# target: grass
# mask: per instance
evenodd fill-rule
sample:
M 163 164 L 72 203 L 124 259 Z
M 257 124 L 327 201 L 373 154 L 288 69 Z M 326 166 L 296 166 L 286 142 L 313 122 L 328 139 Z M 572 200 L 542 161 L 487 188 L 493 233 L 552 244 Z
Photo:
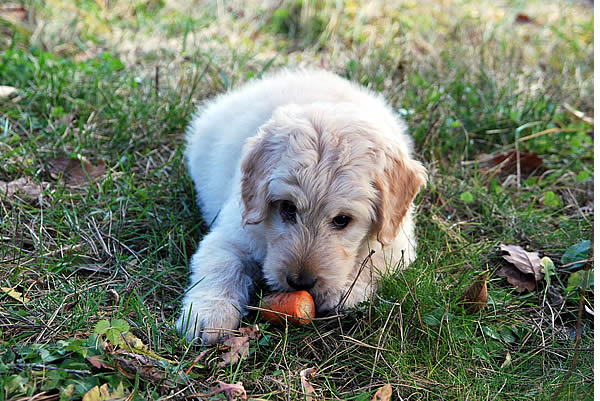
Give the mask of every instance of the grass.
M 593 399 L 593 320 L 587 312 L 578 320 L 579 294 L 593 311 L 593 288 L 579 289 L 573 278 L 577 272 L 560 260 L 568 247 L 593 237 L 593 127 L 573 114 L 571 108 L 593 117 L 592 8 L 581 2 L 469 2 L 431 7 L 405 1 L 386 5 L 368 2 L 283 2 L 279 7 L 260 9 L 241 5 L 188 8 L 176 1 L 83 2 L 24 2 L 27 15 L 20 20 L 0 7 L 0 84 L 18 88 L 18 94 L 0 100 L 0 181 L 8 182 L 25 177 L 45 187 L 38 197 L 0 195 L 0 343 L 0 399 L 24 399 L 42 393 L 50 399 L 79 399 L 92 388 L 107 383 L 113 395 L 135 399 L 176 399 L 215 388 L 217 381 L 242 383 L 252 399 L 305 399 L 299 372 L 314 365 L 318 370 L 311 382 L 319 398 L 367 400 L 385 383 L 391 383 L 395 399 L 449 400 L 482 399 Z M 182 161 L 182 132 L 197 103 L 280 66 L 321 65 L 384 94 L 407 121 L 419 156 L 431 171 L 428 187 L 417 199 L 419 257 L 408 270 L 385 279 L 379 295 L 339 319 L 317 322 L 309 328 L 261 326 L 261 339 L 251 341 L 249 357 L 225 368 L 219 367 L 220 350 L 212 350 L 185 374 L 204 347 L 186 345 L 172 328 L 187 281 L 187 263 L 206 227 L 194 204 L 193 188 Z M 519 294 L 496 271 L 504 264 L 498 244 L 518 244 L 552 258 L 557 270 L 549 284 L 538 282 L 536 290 Z M 519 142 L 519 148 L 539 154 L 545 169 L 516 181 L 514 174 L 491 175 L 478 168 L 477 157 L 514 149 L 515 140 L 550 129 L 554 131 Z M 52 162 L 60 157 L 84 158 L 94 165 L 106 164 L 100 178 L 77 186 L 69 182 L 68 172 L 53 175 Z M 490 272 L 488 307 L 472 315 L 459 304 L 462 292 L 477 276 Z M 130 331 L 148 348 L 136 358 L 97 344 Z M 133 370 L 117 369 L 121 360 L 143 360 Z M 577 320 L 582 327 L 580 342 L 575 346 Z M 94 366 L 95 357 L 112 366 Z

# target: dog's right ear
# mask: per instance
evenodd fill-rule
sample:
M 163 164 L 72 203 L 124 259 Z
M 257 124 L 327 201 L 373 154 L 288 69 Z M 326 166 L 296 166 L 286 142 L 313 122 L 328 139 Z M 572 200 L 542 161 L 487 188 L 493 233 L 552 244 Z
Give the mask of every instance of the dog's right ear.
M 270 142 L 269 137 L 271 136 L 268 131 L 261 129 L 256 136 L 249 138 L 244 148 L 241 166 L 241 198 L 244 206 L 242 216 L 244 225 L 249 224 L 258 224 L 266 218 L 269 203 L 268 194 L 269 177 L 274 167 L 279 159 L 278 153 Z

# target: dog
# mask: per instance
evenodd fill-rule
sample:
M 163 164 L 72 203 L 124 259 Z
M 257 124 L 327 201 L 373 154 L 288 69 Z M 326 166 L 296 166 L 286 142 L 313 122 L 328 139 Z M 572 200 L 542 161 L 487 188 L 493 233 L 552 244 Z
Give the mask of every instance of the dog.
M 413 200 L 427 180 L 425 167 L 412 157 L 412 143 L 404 123 L 381 96 L 329 72 L 318 70 L 285 70 L 262 79 L 252 81 L 201 106 L 187 128 L 185 156 L 203 218 L 212 225 L 190 261 L 191 282 L 184 298 L 182 311 L 176 325 L 189 342 L 201 337 L 203 344 L 211 344 L 238 326 L 252 293 L 255 280 L 262 279 L 272 290 L 282 292 L 306 290 L 313 296 L 319 314 L 338 311 L 369 299 L 383 273 L 406 267 L 416 256 L 413 216 Z

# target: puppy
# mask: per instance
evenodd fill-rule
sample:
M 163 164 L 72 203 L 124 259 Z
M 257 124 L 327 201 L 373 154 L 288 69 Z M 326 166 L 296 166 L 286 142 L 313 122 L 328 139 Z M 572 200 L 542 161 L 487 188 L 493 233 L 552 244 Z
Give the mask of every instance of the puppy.
M 402 269 L 415 258 L 416 243 L 413 233 L 412 201 L 427 179 L 423 165 L 411 157 L 412 145 L 404 124 L 380 96 L 328 72 L 316 70 L 282 71 L 267 78 L 253 81 L 232 92 L 219 96 L 200 108 L 188 128 L 185 156 L 205 221 L 213 224 L 190 261 L 191 283 L 186 293 L 177 326 L 190 342 L 200 336 L 205 344 L 215 343 L 221 335 L 237 327 L 248 303 L 254 279 L 262 277 L 273 291 L 307 290 L 314 298 L 318 312 L 325 313 L 354 305 L 368 298 L 386 269 Z

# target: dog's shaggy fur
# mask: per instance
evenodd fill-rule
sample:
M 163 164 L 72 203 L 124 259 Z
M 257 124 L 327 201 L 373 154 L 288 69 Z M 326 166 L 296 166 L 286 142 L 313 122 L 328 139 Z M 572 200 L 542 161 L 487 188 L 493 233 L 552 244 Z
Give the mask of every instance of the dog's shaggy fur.
M 214 223 L 191 260 L 191 284 L 184 299 L 182 313 L 177 323 L 179 329 L 190 341 L 201 336 L 205 343 L 214 343 L 224 331 L 236 328 L 248 302 L 254 279 L 261 276 L 274 291 L 307 289 L 314 298 L 319 313 L 353 305 L 368 298 L 385 268 L 402 268 L 414 259 L 416 243 L 413 234 L 412 200 L 426 181 L 425 168 L 411 157 L 411 140 L 405 133 L 406 127 L 381 97 L 328 72 L 311 70 L 293 72 L 285 71 L 251 83 L 209 102 L 200 109 L 188 128 L 186 153 L 188 166 L 205 220 Z M 376 253 L 363 264 L 372 249 Z

